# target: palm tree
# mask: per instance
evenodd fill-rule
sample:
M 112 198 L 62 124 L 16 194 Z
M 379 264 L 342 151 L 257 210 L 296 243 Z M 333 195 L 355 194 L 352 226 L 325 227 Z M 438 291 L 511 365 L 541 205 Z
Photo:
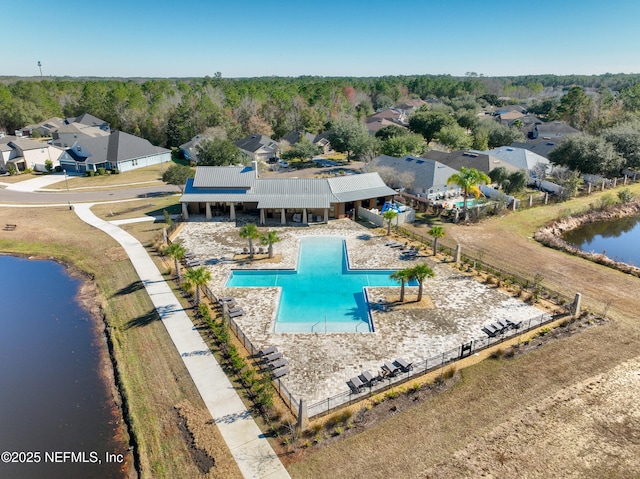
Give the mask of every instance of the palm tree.
M 464 203 L 463 208 L 464 218 L 465 222 L 468 218 L 467 196 L 471 193 L 475 196 L 476 200 L 482 194 L 479 188 L 478 184 L 490 184 L 491 180 L 487 174 L 474 168 L 461 167 L 459 173 L 456 173 L 450 176 L 447 181 L 447 185 L 455 184 L 464 190 Z
M 387 236 L 389 236 L 390 235 L 391 223 L 393 219 L 397 217 L 398 213 L 395 210 L 389 209 L 382 214 L 383 218 L 388 221 L 388 225 Z
M 185 257 L 186 250 L 181 244 L 176 242 L 171 244 L 164 249 L 164 254 L 174 259 L 174 265 L 178 281 L 179 284 L 181 280 L 181 275 L 180 266 L 179 262 Z
M 419 302 L 422 300 L 423 290 L 423 283 L 426 278 L 432 278 L 436 275 L 434 272 L 427 264 L 423 263 L 419 264 L 410 270 L 411 274 L 411 279 L 417 280 L 419 284 L 419 289 L 418 293 L 417 302 Z
M 253 258 L 254 255 L 253 240 L 259 238 L 260 234 L 258 230 L 256 224 L 250 223 L 243 226 L 240 231 L 239 235 L 243 238 L 248 239 L 249 245 L 249 257 Z
M 433 253 L 434 257 L 437 253 L 438 249 L 438 239 L 443 237 L 445 236 L 445 232 L 443 227 L 441 226 L 433 226 L 428 232 L 428 234 L 434 238 L 433 245 Z
M 390 276 L 390 278 L 397 281 L 401 283 L 400 301 L 401 303 L 405 301 L 405 286 L 406 282 L 410 281 L 412 277 L 411 269 L 404 269 L 402 270 L 394 271 Z
M 268 246 L 268 256 L 270 259 L 273 258 L 273 244 L 277 242 L 281 241 L 276 231 L 267 231 L 266 233 L 261 235 L 260 239 L 262 244 Z
M 201 301 L 201 286 L 204 286 L 211 278 L 211 274 L 205 267 L 201 266 L 201 267 L 194 269 L 188 269 L 185 275 L 185 283 L 188 288 L 195 287 L 196 293 L 196 306 L 199 306 Z

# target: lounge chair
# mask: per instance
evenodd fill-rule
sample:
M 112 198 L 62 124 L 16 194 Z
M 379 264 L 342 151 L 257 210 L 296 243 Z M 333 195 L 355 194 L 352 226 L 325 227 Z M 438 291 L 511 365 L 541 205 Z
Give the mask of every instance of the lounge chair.
M 277 379 L 289 373 L 289 369 L 286 367 L 282 367 L 280 368 L 275 370 L 271 373 L 273 378 L 276 379 Z
M 402 244 L 396 241 L 394 241 L 386 243 L 386 246 L 388 246 L 392 248 L 397 248 L 402 246 Z
M 365 386 L 371 387 L 376 380 L 376 378 L 368 371 L 363 371 L 359 376 L 359 378 Z
M 353 393 L 359 393 L 364 386 L 363 382 L 358 378 L 360 377 L 354 377 L 347 381 L 347 383 L 349 386 Z
M 288 360 L 284 358 L 282 358 L 268 364 L 269 368 L 273 370 L 280 368 L 288 364 Z
M 278 351 L 277 347 L 273 346 L 268 346 L 270 347 L 261 348 L 263 349 L 259 350 L 259 355 L 261 356 L 265 356 L 274 353 Z
M 411 370 L 413 368 L 412 363 L 410 363 L 406 361 L 402 358 L 398 358 L 395 360 L 395 364 L 399 365 L 403 372 L 407 372 Z
M 266 355 L 262 357 L 262 361 L 265 363 L 273 362 L 283 357 L 283 354 L 280 352 L 273 352 L 273 353 Z
M 232 318 L 243 316 L 245 313 L 243 309 L 242 308 L 238 308 L 238 309 L 231 313 L 229 313 L 229 317 Z
M 394 364 L 389 362 L 385 362 L 382 367 L 384 371 L 386 371 L 387 374 L 391 376 L 395 376 L 399 370 L 400 368 Z
M 189 259 L 191 259 L 195 257 L 195 253 L 189 251 L 184 254 L 184 258 L 188 260 Z

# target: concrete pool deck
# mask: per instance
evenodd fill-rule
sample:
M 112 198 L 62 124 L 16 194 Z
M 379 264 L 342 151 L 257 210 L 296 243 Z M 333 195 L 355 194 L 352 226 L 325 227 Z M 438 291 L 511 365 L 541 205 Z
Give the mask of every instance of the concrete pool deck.
M 233 260 L 249 243 L 241 238 L 235 222 L 208 220 L 193 217 L 191 222 L 185 223 L 178 236 L 185 247 L 203 261 L 212 274 L 211 289 L 218 296 L 233 296 L 247 314 L 235 320 L 255 347 L 276 346 L 289 361 L 290 373 L 282 381 L 295 397 L 312 403 L 348 390 L 346 381 L 367 369 L 376 375 L 383 362 L 402 357 L 412 363 L 435 356 L 471 340 L 487 337 L 481 330 L 483 325 L 501 319 L 523 321 L 542 315 L 543 311 L 478 282 L 448 266 L 432 261 L 430 252 L 424 251 L 424 255 L 409 261 L 401 259 L 399 250 L 385 245 L 389 240 L 377 230 L 369 230 L 350 220 L 337 220 L 324 224 L 305 226 L 259 228 L 262 232 L 268 229 L 277 231 L 281 241 L 274 245 L 274 253 L 281 256 L 281 262 Z M 274 325 L 277 308 L 278 288 L 224 288 L 231 269 L 296 269 L 299 238 L 308 235 L 345 236 L 351 268 L 367 268 L 402 269 L 425 261 L 434 271 L 435 279 L 425 281 L 424 292 L 433 302 L 433 308 L 376 310 L 372 311 L 375 333 L 325 333 L 320 326 L 315 333 L 275 333 Z M 399 296 L 399 287 L 369 289 L 370 302 L 375 302 L 389 295 Z M 406 294 L 415 296 L 418 287 L 406 287 Z

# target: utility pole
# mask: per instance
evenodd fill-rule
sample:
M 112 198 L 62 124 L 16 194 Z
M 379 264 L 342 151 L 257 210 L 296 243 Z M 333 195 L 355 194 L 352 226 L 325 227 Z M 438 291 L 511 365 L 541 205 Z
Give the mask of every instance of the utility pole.
M 40 72 L 41 80 L 43 79 L 42 68 L 41 68 L 42 66 L 41 61 L 38 61 L 37 65 L 38 65 Z

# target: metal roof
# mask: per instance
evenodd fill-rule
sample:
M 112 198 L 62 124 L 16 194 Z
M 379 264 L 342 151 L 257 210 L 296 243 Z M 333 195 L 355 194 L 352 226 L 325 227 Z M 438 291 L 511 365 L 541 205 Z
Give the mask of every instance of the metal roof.
M 261 179 L 256 177 L 255 172 L 249 168 L 241 167 L 197 167 L 195 178 L 187 183 L 181 202 L 255 202 L 261 208 L 329 208 L 331 203 L 338 203 L 394 195 L 395 191 L 385 185 L 377 173 L 371 173 L 326 179 L 306 178 Z M 241 192 L 240 188 L 248 188 Z
M 204 166 L 200 166 L 196 168 L 196 172 L 193 184 L 194 188 L 207 187 L 244 187 L 248 188 L 252 186 L 256 178 L 256 173 L 251 167 L 243 166 L 230 166 L 226 167 Z

